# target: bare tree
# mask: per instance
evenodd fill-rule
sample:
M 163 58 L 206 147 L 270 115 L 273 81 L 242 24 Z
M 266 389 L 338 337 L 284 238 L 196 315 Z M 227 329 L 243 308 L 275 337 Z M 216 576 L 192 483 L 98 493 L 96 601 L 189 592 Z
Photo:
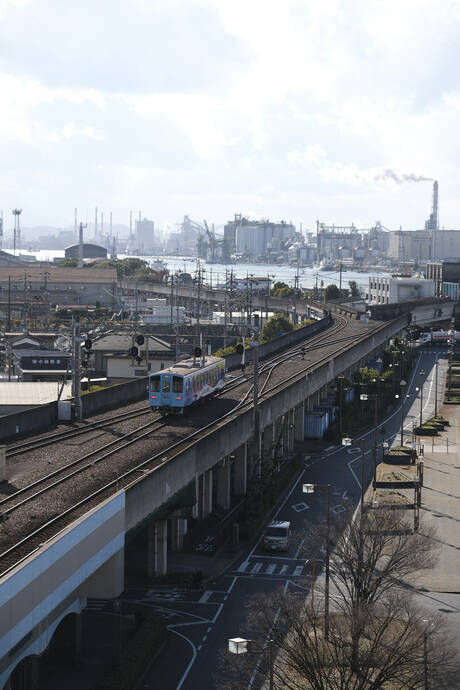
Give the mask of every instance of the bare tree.
M 415 604 L 406 579 L 414 577 L 419 571 L 432 566 L 435 556 L 433 537 L 416 533 L 409 529 L 406 521 L 397 511 L 375 511 L 362 514 L 362 518 L 348 524 L 336 523 L 332 531 L 331 584 L 334 605 L 330 617 L 329 636 L 324 635 L 324 602 L 317 597 L 315 606 L 305 592 L 293 594 L 282 590 L 270 595 L 257 595 L 250 603 L 246 628 L 238 632 L 249 639 L 266 640 L 270 637 L 276 650 L 274 669 L 275 688 L 290 690 L 373 690 L 378 688 L 413 689 L 424 687 L 426 673 L 431 679 L 431 688 L 454 688 L 460 686 L 460 674 L 453 644 L 445 631 L 442 618 L 429 616 Z M 267 671 L 267 655 L 262 648 L 258 665 L 251 654 L 235 657 L 223 651 L 219 687 L 232 689 L 247 688 L 249 679 L 258 675 L 262 678 Z M 324 543 L 324 532 L 322 526 L 310 531 L 317 543 Z

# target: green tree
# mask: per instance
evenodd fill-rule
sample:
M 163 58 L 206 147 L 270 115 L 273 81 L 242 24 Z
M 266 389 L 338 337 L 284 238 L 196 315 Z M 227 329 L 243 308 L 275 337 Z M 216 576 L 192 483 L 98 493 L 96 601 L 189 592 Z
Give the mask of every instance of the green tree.
M 273 284 L 273 286 L 270 292 L 271 296 L 280 297 L 284 298 L 292 296 L 294 293 L 294 289 L 292 288 L 286 283 L 279 281 Z
M 280 333 L 284 333 L 292 331 L 294 327 L 291 321 L 286 317 L 281 314 L 273 314 L 264 324 L 260 333 L 260 342 L 263 343 L 274 339 L 279 336 Z
M 325 289 L 325 300 L 327 301 L 341 297 L 340 296 L 340 292 L 338 287 L 334 284 L 329 284 Z
M 78 260 L 75 258 L 65 258 L 63 261 L 59 262 L 59 267 L 77 267 L 78 265 Z
M 356 281 L 351 279 L 348 283 L 350 289 L 350 293 L 352 297 L 358 297 L 360 296 L 360 292 Z

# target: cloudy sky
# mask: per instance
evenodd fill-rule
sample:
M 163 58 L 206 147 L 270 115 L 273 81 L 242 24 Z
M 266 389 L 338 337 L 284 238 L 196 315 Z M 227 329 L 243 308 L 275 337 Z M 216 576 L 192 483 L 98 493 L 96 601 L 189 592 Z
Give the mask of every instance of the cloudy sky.
M 184 214 L 220 224 L 236 212 L 287 220 L 312 228 L 317 218 L 327 223 L 369 225 L 379 220 L 389 229 L 422 227 L 431 207 L 431 178 L 440 180 L 440 225 L 460 228 L 460 201 L 458 196 L 460 87 L 459 56 L 460 0 L 270 0 L 0 0 L 0 204 L 9 228 L 12 207 L 23 207 L 22 225 L 72 225 L 74 207 L 78 207 L 81 220 L 92 219 L 94 206 L 113 214 L 114 222 L 128 222 L 130 208 L 162 224 L 178 222 Z

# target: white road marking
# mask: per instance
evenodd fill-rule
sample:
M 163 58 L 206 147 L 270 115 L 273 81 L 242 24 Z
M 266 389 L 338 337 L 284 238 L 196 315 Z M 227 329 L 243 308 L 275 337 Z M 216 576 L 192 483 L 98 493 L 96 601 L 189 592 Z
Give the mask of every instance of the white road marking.
M 211 591 L 205 591 L 201 598 L 199 599 L 199 603 L 203 603 L 207 602 L 210 597 L 212 593 Z
M 298 555 L 303 546 L 304 542 L 304 539 L 302 539 L 296 552 L 295 557 L 297 560 L 298 556 Z
M 281 575 L 287 572 L 288 567 L 287 565 L 283 565 L 281 568 L 280 572 L 280 576 Z
M 272 574 L 278 565 L 275 563 L 270 563 L 267 567 L 265 573 L 268 574 Z
M 249 564 L 249 561 L 245 561 L 239 566 L 238 571 L 239 572 L 245 572 Z
M 291 506 L 294 511 L 297 512 L 301 512 L 305 510 L 309 509 L 309 506 L 304 502 L 300 502 L 302 503 L 295 504 Z
M 294 576 L 298 576 L 302 574 L 304 566 L 303 565 L 301 566 L 296 566 L 294 569 L 293 573 L 292 573 Z
M 251 570 L 251 573 L 255 573 L 256 574 L 261 570 L 263 563 L 257 561 Z

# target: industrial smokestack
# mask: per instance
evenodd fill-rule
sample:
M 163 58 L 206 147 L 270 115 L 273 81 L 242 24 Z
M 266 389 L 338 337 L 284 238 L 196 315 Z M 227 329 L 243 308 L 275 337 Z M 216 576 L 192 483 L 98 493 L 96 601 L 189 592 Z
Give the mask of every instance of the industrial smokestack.
M 81 222 L 79 226 L 79 248 L 78 263 L 78 267 L 81 268 L 83 267 L 83 223 Z
M 438 196 L 439 188 L 438 181 L 434 181 L 433 186 L 432 209 L 429 218 L 425 223 L 425 230 L 431 230 L 431 259 L 434 260 L 437 258 L 437 232 L 439 228 L 438 201 Z
M 95 207 L 95 221 L 94 236 L 95 240 L 97 240 L 98 232 L 98 209 L 99 208 Z

